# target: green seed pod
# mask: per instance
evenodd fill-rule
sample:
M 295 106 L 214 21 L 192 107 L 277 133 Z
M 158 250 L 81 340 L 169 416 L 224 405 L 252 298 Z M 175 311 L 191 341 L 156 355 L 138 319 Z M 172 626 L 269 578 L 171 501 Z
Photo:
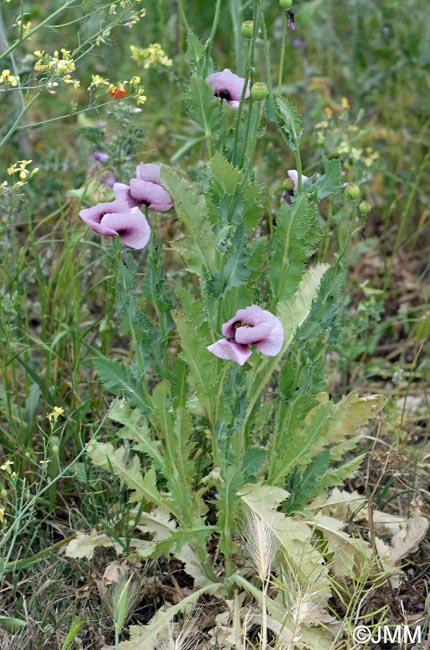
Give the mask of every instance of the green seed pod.
M 280 7 L 284 9 L 288 9 L 292 6 L 293 2 L 292 0 L 279 0 Z
M 253 21 L 249 20 L 242 22 L 241 28 L 241 32 L 243 37 L 247 39 L 251 39 L 253 34 Z
M 353 200 L 357 200 L 360 199 L 361 193 L 360 188 L 355 184 L 348 184 L 345 189 L 345 192 L 348 197 Z
M 268 91 L 267 84 L 263 82 L 256 82 L 252 85 L 251 90 L 251 94 L 250 92 L 252 99 L 253 99 L 257 101 L 263 101 L 266 97 L 268 93 Z
M 365 201 L 361 201 L 359 205 L 359 210 L 362 215 L 366 215 L 371 211 L 372 207 L 369 203 Z

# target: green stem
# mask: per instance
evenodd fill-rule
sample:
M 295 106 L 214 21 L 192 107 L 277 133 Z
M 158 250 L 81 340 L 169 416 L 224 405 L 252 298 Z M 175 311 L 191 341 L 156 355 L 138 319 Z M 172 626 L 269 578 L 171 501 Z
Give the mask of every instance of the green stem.
M 209 62 L 210 55 L 207 54 L 210 53 L 216 32 L 219 20 L 221 3 L 221 0 L 217 0 L 215 10 L 214 17 L 210 34 L 205 44 L 205 54 L 206 52 L 204 71 L 204 76 L 206 76 L 208 72 Z
M 262 21 L 262 28 L 264 48 L 265 63 L 266 73 L 266 81 L 268 89 L 270 96 L 273 92 L 272 83 L 271 66 L 269 44 L 269 40 L 267 34 L 266 24 L 265 19 L 263 14 Z
M 285 56 L 287 38 L 288 28 L 288 21 L 286 16 L 284 14 L 284 22 L 282 39 L 281 54 L 279 66 L 278 83 L 278 94 L 281 94 L 282 90 L 283 73 Z
M 19 113 L 14 122 L 0 142 L 0 149 L 5 145 L 12 136 L 17 129 L 17 126 L 28 111 L 34 102 L 39 98 L 40 92 L 39 92 L 21 109 Z

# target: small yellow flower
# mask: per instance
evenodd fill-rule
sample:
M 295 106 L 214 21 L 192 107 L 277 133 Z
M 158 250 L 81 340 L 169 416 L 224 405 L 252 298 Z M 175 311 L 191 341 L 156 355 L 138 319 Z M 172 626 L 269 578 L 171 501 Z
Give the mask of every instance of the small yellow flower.
M 327 119 L 330 119 L 332 116 L 333 112 L 331 108 L 327 106 L 327 107 L 324 108 L 324 111 L 327 117 Z
M 51 412 L 47 415 L 47 419 L 48 419 L 51 425 L 55 425 L 57 422 L 59 417 L 64 414 L 64 410 L 62 407 L 56 406 L 55 406 Z
M 93 75 L 92 75 L 90 88 L 97 88 L 101 86 L 109 86 L 109 81 L 105 78 L 97 74 Z
M 4 69 L 6 70 L 3 70 L 0 76 L 0 84 L 2 84 L 6 86 L 16 87 L 19 83 L 20 79 L 18 75 L 12 75 L 10 70 L 8 69 Z
M 348 110 L 349 110 L 350 106 L 348 99 L 345 97 L 343 97 L 341 101 L 343 109 Z
M 0 470 L 3 471 L 10 473 L 11 470 L 10 469 L 13 465 L 13 461 L 9 460 L 6 461 L 0 466 Z
M 142 65 L 146 69 L 158 64 L 167 67 L 172 66 L 172 60 L 168 58 L 164 51 L 159 43 L 154 43 L 145 48 L 132 45 L 130 46 L 131 58 L 140 65 Z

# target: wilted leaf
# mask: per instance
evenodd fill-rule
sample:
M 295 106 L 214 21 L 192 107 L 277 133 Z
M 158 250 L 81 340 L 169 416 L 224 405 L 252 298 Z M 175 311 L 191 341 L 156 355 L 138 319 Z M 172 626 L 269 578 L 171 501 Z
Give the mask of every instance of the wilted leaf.
M 83 558 L 92 559 L 95 549 L 99 547 L 113 547 L 118 555 L 123 551 L 123 547 L 106 534 L 95 530 L 94 530 L 89 534 L 78 532 L 75 539 L 70 542 L 66 547 L 66 556 L 73 558 Z

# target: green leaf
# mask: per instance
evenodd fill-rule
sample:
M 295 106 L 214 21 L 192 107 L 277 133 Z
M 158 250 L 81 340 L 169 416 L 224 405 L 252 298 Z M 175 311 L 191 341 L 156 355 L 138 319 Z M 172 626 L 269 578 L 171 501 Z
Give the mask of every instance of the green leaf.
M 304 273 L 306 259 L 310 256 L 319 237 L 319 232 L 317 228 L 317 211 L 315 203 L 305 194 L 300 194 L 295 199 L 291 208 L 285 201 L 282 205 L 278 215 L 275 235 L 271 238 L 271 247 L 269 261 L 269 279 L 273 294 L 276 300 L 286 300 L 294 293 Z
M 132 404 L 140 408 L 143 412 L 147 412 L 147 405 L 132 377 L 130 370 L 117 362 L 110 361 L 104 358 L 97 358 L 94 362 L 95 367 L 102 383 L 105 388 L 117 396 L 126 396 Z
M 341 186 L 341 160 L 324 160 L 324 173 L 320 176 L 314 177 L 308 180 L 304 186 L 304 190 L 306 193 L 317 192 L 317 200 L 319 201 L 337 192 Z
M 200 275 L 203 267 L 212 272 L 216 269 L 215 260 L 216 238 L 209 221 L 207 207 L 203 194 L 198 192 L 190 185 L 169 168 L 162 166 L 161 177 L 164 184 L 171 195 L 175 205 L 176 214 L 184 226 L 186 232 L 174 243 L 175 247 L 184 258 L 188 265 L 190 272 Z
M 111 443 L 97 443 L 93 442 L 88 445 L 87 452 L 94 465 L 112 473 L 119 478 L 124 485 L 132 491 L 130 498 L 131 502 L 138 502 L 144 499 L 146 503 L 150 504 L 154 503 L 160 506 L 166 507 L 173 513 L 177 510 L 172 508 L 167 497 L 163 497 L 156 487 L 156 477 L 154 468 L 150 468 L 143 477 L 140 462 L 137 456 L 129 456 L 125 448 L 121 447 L 115 449 Z
M 257 476 L 259 471 L 262 467 L 266 459 L 267 455 L 267 451 L 262 448 L 250 448 L 245 451 L 242 462 L 241 470 L 244 480 L 248 482 Z
M 217 195 L 220 195 L 224 193 L 230 195 L 234 193 L 237 186 L 240 182 L 242 178 L 242 174 L 240 170 L 225 159 L 218 151 L 212 158 L 210 162 L 210 166 L 212 174 L 212 184 Z
M 200 40 L 192 31 L 188 31 L 187 36 L 187 44 L 188 48 L 187 50 L 187 54 L 190 59 L 196 63 L 200 61 L 203 55 L 204 51 L 204 45 Z
M 214 92 L 213 87 L 206 83 L 204 79 L 194 76 L 189 81 L 187 93 L 185 99 L 190 119 L 201 128 L 205 136 L 210 137 L 211 133 L 215 133 L 222 128 L 219 110 L 219 105 L 214 100 Z
M 117 432 L 118 437 L 135 442 L 134 449 L 142 452 L 148 455 L 155 464 L 157 469 L 164 470 L 165 465 L 161 450 L 161 445 L 159 441 L 153 440 L 149 432 L 147 423 L 143 419 L 139 410 L 131 408 L 127 402 L 123 399 L 115 399 L 112 403 L 109 410 L 108 417 L 112 420 L 124 426 Z
M 216 398 L 216 390 L 218 383 L 218 370 L 217 359 L 207 351 L 207 345 L 211 343 L 212 339 L 208 328 L 206 324 L 199 328 L 189 321 L 185 314 L 176 311 L 172 312 L 183 350 L 180 356 L 187 364 L 190 370 L 190 377 L 203 411 L 211 422 L 213 414 Z
M 319 264 L 314 267 L 309 268 L 305 273 L 295 294 L 286 302 L 281 302 L 278 306 L 277 311 L 283 325 L 284 331 L 284 342 L 281 354 L 285 353 L 292 341 L 297 330 L 304 322 L 310 313 L 313 301 L 316 299 L 321 282 L 324 275 L 329 268 L 328 264 Z
M 285 98 L 269 95 L 266 101 L 266 112 L 268 119 L 276 123 L 288 145 L 292 151 L 297 151 L 297 144 L 300 139 L 302 134 L 301 119 L 295 107 Z

